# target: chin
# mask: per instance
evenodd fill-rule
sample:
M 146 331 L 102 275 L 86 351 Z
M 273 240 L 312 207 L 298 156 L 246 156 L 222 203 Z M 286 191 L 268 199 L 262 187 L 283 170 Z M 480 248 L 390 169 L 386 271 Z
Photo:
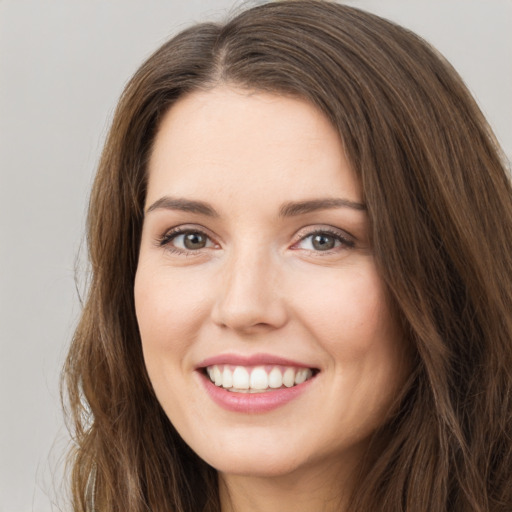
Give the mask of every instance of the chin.
M 296 460 L 291 460 L 287 457 L 278 457 L 258 456 L 250 458 L 235 455 L 233 456 L 224 457 L 220 460 L 213 460 L 209 463 L 218 471 L 224 474 L 264 478 L 288 476 L 298 470 L 301 466 L 300 462 Z
M 307 454 L 297 453 L 296 442 L 283 443 L 283 437 L 279 436 L 280 441 L 261 439 L 257 440 L 258 435 L 246 435 L 241 439 L 231 439 L 212 441 L 205 443 L 190 443 L 197 455 L 218 471 L 227 474 L 261 477 L 273 477 L 282 476 L 292 473 L 308 460 Z

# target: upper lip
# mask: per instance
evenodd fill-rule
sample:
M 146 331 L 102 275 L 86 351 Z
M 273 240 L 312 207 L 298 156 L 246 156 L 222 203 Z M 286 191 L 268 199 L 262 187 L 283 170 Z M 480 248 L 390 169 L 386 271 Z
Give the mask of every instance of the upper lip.
M 226 353 L 207 358 L 199 363 L 196 367 L 196 369 L 205 368 L 209 366 L 227 364 L 237 366 L 254 366 L 273 365 L 288 366 L 302 368 L 316 368 L 309 364 L 274 355 L 261 353 L 249 355 L 230 354 Z

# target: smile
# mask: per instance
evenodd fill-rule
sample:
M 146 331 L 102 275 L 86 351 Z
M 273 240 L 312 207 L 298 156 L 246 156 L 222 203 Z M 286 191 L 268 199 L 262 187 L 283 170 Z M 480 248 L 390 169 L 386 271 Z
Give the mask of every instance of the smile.
M 230 365 L 227 364 L 221 365 L 216 364 L 205 367 L 206 374 L 212 383 L 229 391 L 237 393 L 261 393 L 286 388 L 290 388 L 303 383 L 313 377 L 316 371 L 312 369 L 278 365 L 252 366 Z
M 247 414 L 266 413 L 296 400 L 301 396 L 308 394 L 308 390 L 313 386 L 321 370 L 302 362 L 292 360 L 275 355 L 259 353 L 250 355 L 221 354 L 205 359 L 196 366 L 196 374 L 200 377 L 199 381 L 208 395 L 217 405 L 231 412 Z

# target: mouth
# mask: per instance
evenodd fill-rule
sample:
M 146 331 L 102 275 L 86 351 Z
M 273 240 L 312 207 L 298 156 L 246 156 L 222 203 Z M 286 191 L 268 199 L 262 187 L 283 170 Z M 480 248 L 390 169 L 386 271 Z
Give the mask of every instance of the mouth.
M 237 393 L 248 393 L 252 394 L 261 393 L 266 393 L 283 389 L 292 388 L 314 378 L 320 370 L 313 368 L 278 365 L 263 365 L 251 366 L 220 364 L 213 364 L 200 369 L 203 373 L 215 386 L 220 387 L 230 392 Z
M 271 354 L 261 354 L 248 355 L 230 354 L 220 354 L 202 361 L 196 368 L 208 396 L 218 405 L 222 408 L 238 414 L 247 414 L 268 413 L 298 399 L 302 396 L 307 395 L 321 370 L 303 363 Z

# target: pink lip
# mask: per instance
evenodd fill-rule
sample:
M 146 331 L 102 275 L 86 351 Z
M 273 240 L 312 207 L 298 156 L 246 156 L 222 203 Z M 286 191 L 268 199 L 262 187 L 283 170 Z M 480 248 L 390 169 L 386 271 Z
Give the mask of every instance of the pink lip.
M 205 367 L 217 365 L 252 366 L 288 366 L 298 368 L 313 368 L 311 365 L 274 355 L 261 353 L 248 356 L 233 354 L 222 354 L 202 360 L 196 367 L 197 372 L 206 391 L 215 403 L 227 410 L 242 413 L 262 413 L 270 411 L 286 404 L 299 396 L 309 388 L 314 378 L 289 388 L 285 388 L 259 393 L 238 393 L 229 391 L 212 383 L 203 371 Z
M 292 360 L 268 354 L 254 354 L 249 356 L 245 356 L 233 354 L 222 354 L 204 360 L 197 365 L 196 369 L 204 368 L 209 366 L 225 364 L 233 365 L 248 366 L 276 365 L 285 366 L 290 366 L 300 368 L 313 368 L 313 366 Z
M 288 388 L 279 389 L 267 392 L 257 393 L 252 394 L 231 392 L 217 386 L 208 379 L 202 372 L 197 372 L 205 389 L 208 394 L 217 405 L 229 411 L 241 413 L 262 413 L 270 411 L 282 406 L 300 396 L 303 392 L 307 390 L 315 378 L 308 380 L 301 384 Z

